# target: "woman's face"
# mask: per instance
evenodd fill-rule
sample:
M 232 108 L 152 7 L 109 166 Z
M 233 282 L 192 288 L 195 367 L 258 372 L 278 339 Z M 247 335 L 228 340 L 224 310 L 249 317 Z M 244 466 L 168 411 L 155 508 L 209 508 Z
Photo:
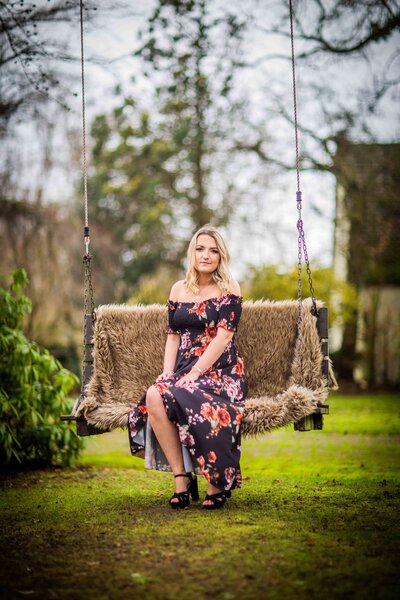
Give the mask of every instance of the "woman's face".
M 200 234 L 197 239 L 197 242 L 195 248 L 195 269 L 201 274 L 211 274 L 217 269 L 220 259 L 220 253 L 216 242 L 214 238 L 207 234 Z

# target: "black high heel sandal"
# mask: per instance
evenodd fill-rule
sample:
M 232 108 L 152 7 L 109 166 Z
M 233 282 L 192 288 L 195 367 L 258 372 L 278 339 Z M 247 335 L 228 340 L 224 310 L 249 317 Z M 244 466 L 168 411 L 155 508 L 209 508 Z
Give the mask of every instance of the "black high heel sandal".
M 176 509 L 186 508 L 189 504 L 189 495 L 191 495 L 193 501 L 199 500 L 199 494 L 198 489 L 197 476 L 190 472 L 174 475 L 174 477 L 186 477 L 190 479 L 190 483 L 188 487 L 186 492 L 175 492 L 169 501 L 171 508 Z M 179 500 L 176 502 L 172 502 L 173 497 Z
M 226 490 L 228 491 L 224 491 L 209 495 L 209 494 L 206 495 L 205 500 L 209 500 L 213 503 L 205 506 L 203 503 L 202 508 L 207 510 L 211 510 L 218 509 L 223 507 L 228 497 L 231 497 L 231 490 Z

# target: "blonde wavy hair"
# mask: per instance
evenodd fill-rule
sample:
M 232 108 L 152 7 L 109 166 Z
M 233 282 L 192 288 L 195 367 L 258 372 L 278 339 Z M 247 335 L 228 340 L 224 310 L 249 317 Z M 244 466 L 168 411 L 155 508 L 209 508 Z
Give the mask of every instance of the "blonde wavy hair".
M 203 234 L 211 236 L 215 241 L 219 251 L 220 259 L 217 269 L 212 274 L 212 279 L 222 291 L 229 292 L 229 284 L 231 280 L 231 275 L 229 269 L 230 255 L 226 245 L 221 235 L 216 228 L 208 224 L 199 229 L 193 236 L 189 244 L 187 253 L 188 265 L 185 277 L 185 283 L 186 291 L 195 294 L 199 293 L 199 276 L 198 272 L 195 268 L 195 251 L 198 237 Z

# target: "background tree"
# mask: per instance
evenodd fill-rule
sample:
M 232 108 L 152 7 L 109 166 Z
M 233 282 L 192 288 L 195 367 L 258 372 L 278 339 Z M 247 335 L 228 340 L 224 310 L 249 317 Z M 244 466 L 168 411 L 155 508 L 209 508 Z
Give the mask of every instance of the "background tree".
M 35 111 L 40 110 L 48 102 L 55 102 L 66 108 L 68 99 L 72 99 L 73 93 L 70 86 L 71 76 L 65 71 L 60 73 L 60 65 L 74 59 L 70 52 L 67 38 L 63 41 L 50 33 L 48 27 L 58 28 L 61 23 L 72 22 L 77 25 L 79 18 L 79 3 L 68 0 L 54 0 L 50 2 L 31 2 L 21 0 L 12 2 L 0 1 L 0 135 L 5 135 L 9 125 L 19 121 L 34 117 Z M 85 8 L 85 19 L 90 19 L 91 9 Z
M 291 270 L 285 270 L 276 265 L 269 264 L 259 267 L 254 267 L 250 269 L 249 277 L 243 288 L 243 294 L 246 299 L 264 299 L 283 300 L 297 297 L 298 273 L 297 264 Z M 319 281 L 318 299 L 322 300 L 328 308 L 329 314 L 330 326 L 341 325 L 351 319 L 354 311 L 357 307 L 357 291 L 353 285 L 345 281 L 337 279 L 332 268 L 313 268 L 313 276 Z M 310 296 L 307 274 L 303 269 L 302 280 L 303 297 Z M 335 301 L 332 303 L 332 292 L 335 292 Z
M 400 3 L 396 0 L 338 0 L 328 3 L 317 0 L 293 2 L 299 112 L 299 126 L 301 133 L 301 161 L 303 170 L 317 170 L 335 173 L 333 161 L 337 137 L 347 137 L 354 141 L 375 141 L 382 136 L 382 122 L 385 111 L 398 113 L 400 84 L 399 68 L 400 52 Z M 292 104 L 289 100 L 291 81 L 289 76 L 285 85 L 278 83 L 276 74 L 280 72 L 276 65 L 284 65 L 285 70 L 290 68 L 290 30 L 289 3 L 283 2 L 277 11 L 275 3 L 263 4 L 254 27 L 264 38 L 266 45 L 271 41 L 270 49 L 243 65 L 257 71 L 268 84 L 265 94 L 265 110 L 263 121 L 268 123 L 273 117 L 275 127 L 279 128 L 281 140 L 292 140 L 294 126 Z M 284 143 L 279 146 L 265 145 L 265 136 L 254 135 L 251 143 L 238 139 L 238 147 L 254 152 L 262 161 L 273 163 L 281 170 L 294 169 L 293 153 L 286 152 Z M 388 132 L 394 141 L 400 134 L 392 128 Z M 351 75 L 347 80 L 344 76 L 345 72 Z M 314 205 L 315 210 L 321 210 L 321 206 Z
M 67 367 L 78 371 L 78 361 L 77 348 L 81 343 L 82 335 L 79 331 L 81 324 L 80 312 L 82 307 L 81 260 L 78 244 L 80 240 L 76 234 L 80 229 L 80 224 L 72 221 L 63 213 L 61 208 L 55 204 L 44 206 L 39 202 L 27 202 L 18 197 L 10 200 L 3 198 L 0 204 L 0 282 L 5 283 L 6 273 L 15 268 L 24 268 L 28 275 L 30 281 L 25 283 L 32 302 L 32 309 L 27 315 L 23 325 L 27 336 L 48 347 Z
M 159 74 L 160 82 L 156 90 L 163 126 L 164 136 L 172 140 L 176 148 L 176 162 L 180 169 L 177 178 L 177 185 L 181 198 L 185 200 L 194 230 L 210 220 L 219 225 L 228 222 L 235 199 L 229 193 L 229 185 L 221 192 L 219 199 L 213 198 L 210 188 L 212 175 L 227 163 L 227 155 L 232 159 L 232 133 L 235 128 L 235 120 L 244 119 L 244 99 L 234 99 L 233 90 L 239 76 L 237 71 L 242 57 L 242 41 L 249 19 L 240 19 L 228 7 L 216 9 L 206 0 L 159 0 L 158 5 L 149 20 L 147 29 L 139 35 L 145 41 L 136 54 L 142 57 L 153 74 Z
M 136 104 L 131 98 L 125 98 L 122 104 L 109 115 L 100 115 L 95 119 L 91 131 L 93 140 L 92 161 L 92 175 L 89 182 L 92 204 L 91 221 L 111 234 L 117 253 L 115 264 L 108 274 L 114 282 L 116 297 L 125 298 L 127 291 L 135 285 L 143 273 L 153 272 L 160 264 L 175 266 L 179 252 L 173 233 L 173 212 L 170 199 L 175 193 L 175 172 L 166 167 L 167 160 L 174 154 L 174 148 L 154 130 L 148 113 L 135 114 Z M 104 256 L 104 250 L 93 235 L 94 249 L 98 248 L 96 255 Z
M 239 195 L 234 184 L 221 176 L 228 163 L 233 161 L 232 133 L 237 119 L 243 115 L 244 101 L 235 99 L 232 93 L 245 23 L 228 12 L 213 14 L 207 1 L 170 1 L 160 0 L 141 36 L 142 46 L 134 53 L 143 59 L 147 77 L 153 82 L 155 102 L 152 111 L 144 110 L 135 99 L 126 96 L 111 115 L 99 115 L 92 126 L 93 147 L 92 162 L 94 169 L 90 182 L 91 196 L 96 205 L 94 212 L 96 222 L 109 225 L 121 250 L 119 270 L 126 284 L 126 294 L 137 285 L 141 276 L 148 275 L 163 267 L 180 268 L 188 240 L 194 229 L 208 222 L 218 225 L 226 224 L 230 219 Z
M 62 181 L 56 181 L 56 191 L 49 202 L 48 188 L 51 177 L 58 168 L 64 173 L 81 169 L 81 142 L 76 136 L 67 115 L 77 109 L 76 96 L 80 81 L 75 66 L 79 67 L 79 1 L 56 0 L 33 2 L 19 0 L 14 2 L 0 2 L 0 134 L 2 145 L 0 168 L 0 279 L 4 282 L 9 272 L 22 267 L 28 272 L 27 292 L 32 300 L 32 309 L 23 324 L 26 335 L 52 350 L 64 364 L 78 372 L 78 350 L 81 344 L 82 278 L 81 219 L 70 212 L 67 200 L 68 191 Z M 101 298 L 112 298 L 110 283 L 101 271 L 95 273 L 96 288 Z M 105 249 L 109 248 L 110 264 L 104 261 L 108 271 L 114 263 L 112 249 L 107 232 L 99 228 L 95 235 Z M 85 32 L 93 25 L 96 7 L 86 2 L 84 8 Z M 102 11 L 105 15 L 111 7 L 110 2 L 102 3 Z M 95 57 L 86 55 L 86 63 L 102 62 Z M 76 113 L 71 122 L 80 123 L 80 112 Z M 118 9 L 122 3 L 112 2 L 113 10 Z

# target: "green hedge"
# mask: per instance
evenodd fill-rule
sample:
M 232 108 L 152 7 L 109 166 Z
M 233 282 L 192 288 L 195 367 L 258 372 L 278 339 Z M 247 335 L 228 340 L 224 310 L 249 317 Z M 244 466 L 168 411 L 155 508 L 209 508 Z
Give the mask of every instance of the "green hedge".
M 68 398 L 68 393 L 80 382 L 75 375 L 63 367 L 46 349 L 42 348 L 36 343 L 27 339 L 22 330 L 21 324 L 25 316 L 30 313 L 32 306 L 30 300 L 21 293 L 22 288 L 28 284 L 28 278 L 24 269 L 19 269 L 12 274 L 12 282 L 10 289 L 0 288 L 0 463 L 3 467 L 42 467 L 54 464 L 70 465 L 72 457 L 77 457 L 84 446 L 84 440 L 76 435 L 74 424 L 60 421 L 60 414 L 70 414 L 73 406 L 73 400 Z

